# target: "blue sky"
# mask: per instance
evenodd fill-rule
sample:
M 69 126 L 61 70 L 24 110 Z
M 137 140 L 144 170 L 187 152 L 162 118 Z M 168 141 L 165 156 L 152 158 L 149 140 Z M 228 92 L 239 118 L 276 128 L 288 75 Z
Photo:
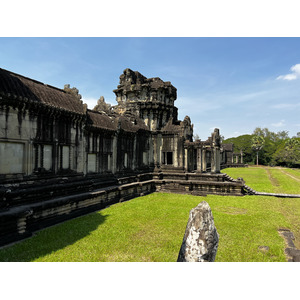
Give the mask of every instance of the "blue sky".
M 57 87 L 62 88 L 67 83 L 78 88 L 83 100 L 92 109 L 101 95 L 105 96 L 107 102 L 116 105 L 115 96 L 112 90 L 116 88 L 119 82 L 119 77 L 126 67 L 141 73 L 147 77 L 159 77 L 165 81 L 170 81 L 177 89 L 178 98 L 175 103 L 179 110 L 179 119 L 183 119 L 187 114 L 191 117 L 195 132 L 203 139 L 207 139 L 215 127 L 220 128 L 221 134 L 228 138 L 253 132 L 256 127 L 267 127 L 272 131 L 288 130 L 291 137 L 300 131 L 300 45 L 300 38 L 203 38 L 170 38 L 140 38 L 136 37 L 86 38 L 1 38 L 0 39 L 0 67 Z

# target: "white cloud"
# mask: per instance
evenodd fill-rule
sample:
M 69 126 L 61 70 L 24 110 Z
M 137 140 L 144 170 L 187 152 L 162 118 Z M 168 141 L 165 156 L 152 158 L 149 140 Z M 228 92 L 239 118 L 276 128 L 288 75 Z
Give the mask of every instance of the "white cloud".
M 272 123 L 271 125 L 275 127 L 283 127 L 287 124 L 285 124 L 285 120 L 281 120 L 280 122 L 276 123 Z
M 82 102 L 87 104 L 89 109 L 93 109 L 97 104 L 98 99 L 94 98 L 91 98 L 85 97 L 80 100 L 84 101 Z
M 96 106 L 98 101 L 100 97 L 96 98 L 92 97 L 82 97 L 82 99 L 80 100 L 84 101 L 82 102 L 88 105 L 88 109 L 92 109 Z M 105 101 L 108 105 L 109 104 L 113 106 L 117 104 L 117 103 L 112 101 L 112 99 L 106 99 L 105 97 Z
M 287 81 L 298 79 L 296 78 L 300 78 L 300 64 L 297 64 L 293 66 L 289 69 L 293 72 L 292 73 L 284 75 L 281 75 L 276 78 L 278 80 L 289 80 Z
M 300 103 L 281 103 L 273 105 L 272 104 L 271 108 L 278 109 L 295 109 L 299 107 L 300 105 Z

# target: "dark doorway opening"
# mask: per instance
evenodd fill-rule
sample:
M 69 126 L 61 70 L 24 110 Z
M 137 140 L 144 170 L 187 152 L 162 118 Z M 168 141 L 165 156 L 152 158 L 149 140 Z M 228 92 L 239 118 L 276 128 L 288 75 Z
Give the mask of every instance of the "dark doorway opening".
M 168 165 L 173 165 L 173 152 L 163 152 L 163 164 Z

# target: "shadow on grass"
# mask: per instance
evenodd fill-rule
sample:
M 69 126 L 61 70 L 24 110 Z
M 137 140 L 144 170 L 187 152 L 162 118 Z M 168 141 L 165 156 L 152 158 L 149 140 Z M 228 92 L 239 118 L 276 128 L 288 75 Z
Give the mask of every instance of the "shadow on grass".
M 0 261 L 5 262 L 25 262 L 32 261 L 67 247 L 84 238 L 103 224 L 109 215 L 102 216 L 101 212 L 97 212 L 66 221 L 63 223 L 58 224 L 35 233 L 33 237 L 17 243 L 9 247 L 0 249 Z M 72 261 L 72 255 L 68 252 L 64 261 Z M 53 258 L 57 261 L 62 261 L 61 258 Z

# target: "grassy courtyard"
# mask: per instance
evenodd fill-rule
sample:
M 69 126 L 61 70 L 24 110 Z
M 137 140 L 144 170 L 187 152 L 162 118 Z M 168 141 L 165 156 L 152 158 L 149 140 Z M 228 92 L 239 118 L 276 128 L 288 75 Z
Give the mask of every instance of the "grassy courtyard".
M 41 231 L 31 238 L 0 250 L 0 261 L 135 261 L 139 262 L 144 261 L 169 262 L 176 261 L 186 226 L 190 210 L 203 200 L 208 202 L 212 210 L 216 226 L 220 237 L 219 246 L 216 258 L 216 262 L 243 262 L 250 261 L 263 262 L 268 261 L 272 262 L 287 261 L 284 252 L 285 245 L 277 230 L 281 227 L 290 229 L 296 237 L 295 245 L 300 249 L 300 198 L 281 198 L 261 196 L 248 196 L 242 197 L 209 195 L 205 197 L 171 194 L 155 193 L 114 205 L 98 212 L 77 218 Z M 242 176 L 248 185 L 257 191 L 300 194 L 300 172 L 297 170 L 249 167 L 250 168 L 228 169 L 222 171 L 235 178 Z M 264 252 L 259 250 L 259 246 L 268 246 L 270 251 Z

